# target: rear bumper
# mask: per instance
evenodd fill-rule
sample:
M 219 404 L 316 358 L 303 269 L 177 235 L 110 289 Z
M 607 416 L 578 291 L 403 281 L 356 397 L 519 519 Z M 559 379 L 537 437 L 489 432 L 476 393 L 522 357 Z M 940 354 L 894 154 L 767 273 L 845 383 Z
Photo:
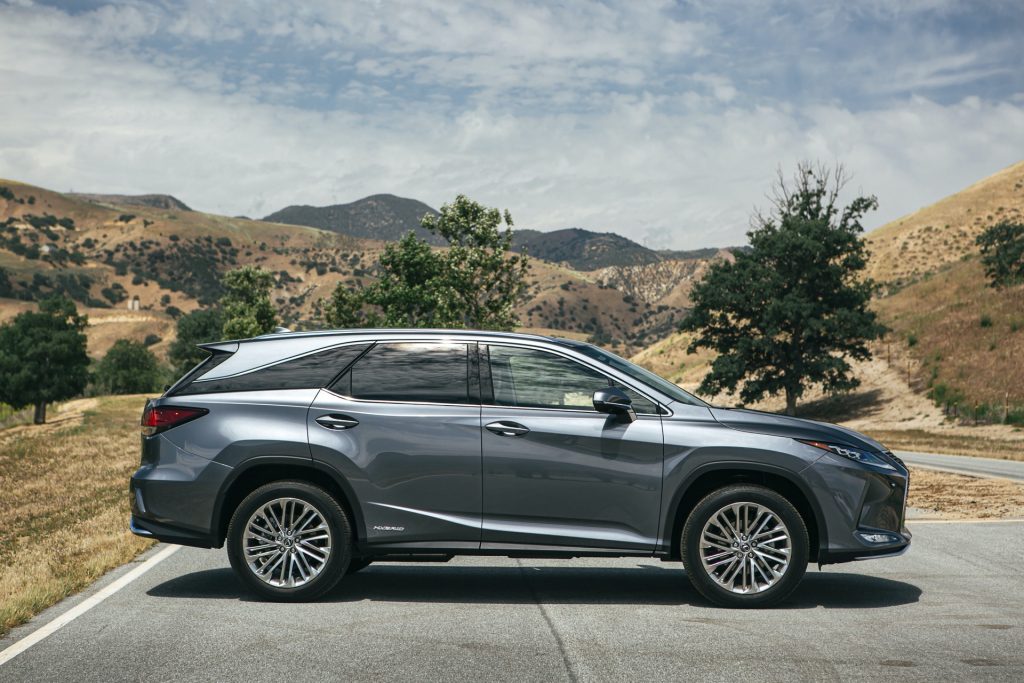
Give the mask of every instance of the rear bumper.
M 130 525 L 131 531 L 137 535 L 171 543 L 203 547 L 217 547 L 220 543 L 215 537 L 214 511 L 215 500 L 233 468 L 191 454 L 165 441 L 162 435 L 144 438 L 144 464 L 130 478 L 129 495 L 132 515 Z
M 149 538 L 163 542 L 196 547 L 207 548 L 215 547 L 214 540 L 208 535 L 159 523 L 149 520 L 142 519 L 133 515 L 130 519 L 129 528 L 132 533 L 140 537 Z

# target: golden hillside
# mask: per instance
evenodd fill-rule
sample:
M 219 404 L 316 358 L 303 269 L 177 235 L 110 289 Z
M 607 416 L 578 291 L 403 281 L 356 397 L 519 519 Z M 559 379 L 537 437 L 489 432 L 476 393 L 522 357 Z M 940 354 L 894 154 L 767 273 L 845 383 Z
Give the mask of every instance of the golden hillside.
M 215 303 L 220 295 L 219 279 L 225 271 L 246 264 L 261 266 L 275 274 L 274 302 L 287 326 L 312 327 L 316 301 L 329 295 L 339 282 L 368 284 L 373 279 L 375 264 L 386 243 L 314 228 L 227 217 L 176 208 L 101 203 L 0 178 L 0 322 L 31 306 L 33 301 L 58 291 L 70 296 L 90 318 L 89 354 L 100 357 L 118 337 L 142 341 L 149 337 L 154 351 L 163 356 L 173 336 L 175 315 Z M 629 354 L 666 336 L 674 330 L 693 280 L 703 269 L 704 259 L 676 259 L 657 264 L 660 287 L 650 287 L 651 268 L 631 267 L 584 272 L 533 258 L 527 299 L 517 308 L 523 327 L 545 329 L 588 338 Z
M 868 266 L 868 275 L 880 283 L 906 283 L 976 251 L 974 240 L 986 228 L 1003 219 L 1024 220 L 1024 160 L 992 175 L 955 194 L 870 232 L 866 237 L 871 254 Z

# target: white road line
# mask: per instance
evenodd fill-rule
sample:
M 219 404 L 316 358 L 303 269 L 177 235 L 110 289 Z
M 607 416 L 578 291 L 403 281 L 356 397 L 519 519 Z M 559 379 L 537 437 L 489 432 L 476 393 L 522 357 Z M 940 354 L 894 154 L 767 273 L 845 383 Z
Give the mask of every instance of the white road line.
M 96 606 L 112 595 L 139 578 L 158 564 L 169 557 L 182 546 L 170 545 L 123 576 L 101 590 L 65 612 L 0 652 L 0 667 L 4 664 Z

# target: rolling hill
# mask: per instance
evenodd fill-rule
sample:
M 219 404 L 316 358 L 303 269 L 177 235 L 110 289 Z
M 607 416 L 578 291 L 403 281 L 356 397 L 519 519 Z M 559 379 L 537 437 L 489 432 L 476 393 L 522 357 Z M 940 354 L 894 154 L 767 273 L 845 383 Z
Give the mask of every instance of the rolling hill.
M 213 305 L 221 296 L 220 277 L 226 270 L 247 264 L 263 267 L 276 276 L 272 298 L 286 324 L 300 328 L 315 327 L 314 306 L 340 282 L 356 285 L 372 282 L 377 260 L 387 242 L 311 227 L 214 215 L 169 205 L 118 204 L 114 195 L 103 195 L 103 201 L 60 193 L 9 180 L 0 180 L 0 320 L 9 318 L 43 296 L 60 292 L 70 297 L 90 316 L 89 353 L 100 357 L 118 337 L 147 341 L 158 354 L 164 353 L 174 334 L 174 317 L 199 307 Z M 653 263 L 582 270 L 533 257 L 528 294 L 517 310 L 524 329 L 588 338 L 630 354 L 672 333 L 688 301 L 689 287 L 706 266 L 707 259 L 662 259 Z M 374 226 L 359 229 L 373 234 Z
M 977 182 L 963 190 L 870 232 L 866 237 L 870 252 L 868 275 L 878 282 L 899 285 L 908 283 L 977 252 L 974 240 L 987 227 L 1001 220 L 1024 220 L 1024 160 Z
M 385 241 L 397 241 L 410 230 L 416 231 L 418 236 L 436 246 L 444 245 L 444 239 L 420 227 L 420 220 L 426 214 L 438 215 L 436 210 L 420 201 L 387 194 L 376 194 L 350 203 L 319 207 L 304 205 L 288 206 L 265 217 L 263 221 L 313 227 L 354 237 Z

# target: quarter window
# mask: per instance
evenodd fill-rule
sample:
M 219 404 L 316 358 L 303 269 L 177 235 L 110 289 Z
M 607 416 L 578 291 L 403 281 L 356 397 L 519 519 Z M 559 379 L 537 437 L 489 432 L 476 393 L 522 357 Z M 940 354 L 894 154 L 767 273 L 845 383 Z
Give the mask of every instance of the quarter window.
M 569 359 L 543 351 L 505 346 L 489 346 L 488 351 L 494 405 L 506 406 L 587 410 L 594 410 L 592 399 L 595 391 L 612 386 L 619 386 L 630 396 L 636 413 L 657 414 L 655 404 L 631 389 L 623 386 L 599 372 Z
M 477 402 L 470 392 L 470 361 L 467 344 L 426 343 L 410 342 L 406 343 L 380 343 L 372 349 L 349 370 L 331 389 L 357 399 L 402 402 L 420 402 L 464 404 Z
M 187 395 L 244 391 L 281 390 L 324 387 L 366 349 L 369 344 L 351 344 L 324 350 L 239 375 L 204 381 L 200 378 L 175 391 L 175 395 Z M 206 373 L 220 362 L 216 356 L 204 365 Z M 224 353 L 224 358 L 230 357 Z

